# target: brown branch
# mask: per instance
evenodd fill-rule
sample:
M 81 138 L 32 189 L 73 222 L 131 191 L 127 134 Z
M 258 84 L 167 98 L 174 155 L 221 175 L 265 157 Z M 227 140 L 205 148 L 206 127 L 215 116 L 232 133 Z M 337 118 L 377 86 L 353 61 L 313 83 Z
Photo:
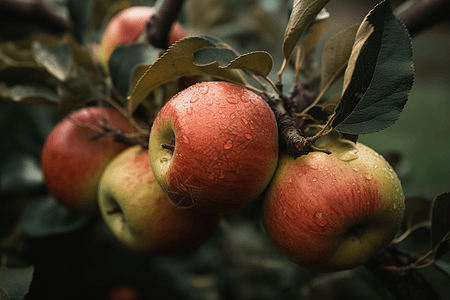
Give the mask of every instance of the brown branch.
M 411 36 L 415 36 L 424 30 L 448 18 L 449 18 L 450 4 L 450 0 L 407 0 L 394 10 L 394 14 L 405 24 Z

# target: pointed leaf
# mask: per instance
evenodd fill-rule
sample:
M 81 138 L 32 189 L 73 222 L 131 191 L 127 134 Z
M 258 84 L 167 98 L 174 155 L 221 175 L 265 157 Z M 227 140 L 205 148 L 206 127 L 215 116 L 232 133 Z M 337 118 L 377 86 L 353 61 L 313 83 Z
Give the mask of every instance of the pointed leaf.
M 312 22 L 308 26 L 304 33 L 302 34 L 301 41 L 302 47 L 302 51 L 306 56 L 314 48 L 321 38 L 326 26 L 326 21 L 330 15 L 328 11 L 324 7 Z
M 329 87 L 343 75 L 352 51 L 352 47 L 354 43 L 356 34 L 360 24 L 355 24 L 338 33 L 329 39 L 325 45 L 322 56 L 321 80 L 320 87 L 321 93 L 325 87 Z
M 46 70 L 56 78 L 61 81 L 66 80 L 72 60 L 72 55 L 67 45 L 63 41 L 56 45 L 51 45 L 38 41 L 37 41 L 32 44 L 32 51 L 33 55 L 38 63 L 43 66 Z
M 354 134 L 364 134 L 381 130 L 393 124 L 398 118 L 406 102 L 413 83 L 414 75 L 411 40 L 404 24 L 392 14 L 389 1 L 384 1 L 379 4 L 366 16 L 359 29 L 355 39 L 355 44 L 345 74 L 342 100 L 336 109 L 336 116 L 332 123 L 332 127 L 340 132 Z
M 156 61 L 150 65 L 145 65 L 135 68 L 131 81 L 131 86 L 135 86 L 130 97 L 129 96 L 128 110 L 131 115 L 140 103 L 157 87 L 183 76 L 200 75 L 206 75 L 237 83 L 243 83 L 238 74 L 233 70 L 221 69 L 217 64 L 213 64 L 202 66 L 195 65 L 194 53 L 203 48 L 215 46 L 212 42 L 205 38 L 199 37 L 189 37 L 180 40 L 174 44 Z
M 257 51 L 239 56 L 228 65 L 224 68 L 231 69 L 240 69 L 252 72 L 258 76 L 267 77 L 270 73 L 272 69 L 273 65 L 273 61 L 272 56 L 268 53 L 264 51 Z
M 283 53 L 286 60 L 288 60 L 297 42 L 309 24 L 315 19 L 318 14 L 325 6 L 331 0 L 298 0 L 295 1 L 285 33 L 284 38 L 283 49 Z
M 25 268 L 12 268 L 0 267 L 0 299 L 3 300 L 11 299 L 12 300 L 17 300 L 24 299 L 29 290 L 33 277 L 35 268 L 33 265 Z
M 432 224 L 431 241 L 433 249 L 437 247 L 446 236 L 446 240 L 450 239 L 448 235 L 450 231 L 450 192 L 448 193 L 444 193 L 437 196 L 434 202 L 432 213 Z

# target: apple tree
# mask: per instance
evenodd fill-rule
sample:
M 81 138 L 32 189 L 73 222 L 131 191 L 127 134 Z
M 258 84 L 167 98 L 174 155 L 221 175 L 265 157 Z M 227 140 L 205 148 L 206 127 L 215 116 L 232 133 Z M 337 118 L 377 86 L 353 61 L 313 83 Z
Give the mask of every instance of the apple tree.
M 450 275 L 450 187 L 448 183 L 448 124 L 445 113 L 448 103 L 428 103 L 448 97 L 446 51 L 431 46 L 447 42 L 449 1 L 402 1 L 258 0 L 185 0 L 83 0 L 47 1 L 0 0 L 0 110 L 2 129 L 0 172 L 0 299 L 390 299 L 445 299 L 450 293 L 448 282 Z M 146 157 L 159 113 L 175 97 L 213 82 L 225 82 L 225 86 L 239 86 L 265 103 L 278 129 L 274 138 L 281 156 L 273 178 L 284 178 L 276 173 L 288 162 L 294 164 L 318 157 L 355 162 L 327 170 L 325 165 L 306 163 L 292 181 L 303 182 L 298 176 L 312 176 L 296 189 L 275 190 L 278 183 L 266 183 L 252 202 L 235 210 L 217 214 L 191 215 L 189 208 L 162 205 L 160 216 L 151 204 L 171 198 L 170 191 L 153 183 L 155 177 L 146 158 L 140 160 L 140 168 L 128 167 L 129 159 L 116 160 L 96 143 L 92 151 L 79 148 L 70 170 L 60 164 L 45 166 L 60 179 L 81 168 L 82 163 L 94 169 L 101 157 L 106 176 L 96 188 L 107 210 L 86 214 L 56 198 L 45 181 L 41 156 L 44 144 L 61 120 L 92 132 L 84 139 L 97 142 L 106 139 Z M 91 115 L 96 122 L 79 124 L 70 117 L 72 113 L 91 107 L 112 110 L 126 119 L 131 130 L 120 130 L 104 115 Z M 293 260 L 276 240 L 290 229 L 305 231 L 308 252 Z M 343 209 L 347 202 L 364 210 L 363 218 L 340 233 L 331 231 L 331 219 L 314 201 L 324 197 L 337 214 L 335 228 L 356 216 Z M 220 169 L 236 172 L 237 165 L 210 143 L 198 153 Z M 344 259 L 327 268 L 327 248 L 342 246 L 345 238 L 353 241 L 352 248 L 342 249 Z M 170 248 L 196 240 L 194 248 L 178 252 L 135 251 L 142 248 L 154 249 L 159 240 Z M 353 179 L 332 191 L 343 199 L 327 194 L 319 183 L 334 183 L 329 174 Z M 67 195 L 83 195 L 83 188 L 68 181 L 54 184 Z M 174 137 L 159 148 L 174 156 L 184 137 Z M 181 180 L 176 184 L 194 199 L 199 198 L 202 192 Z M 298 202 L 288 203 L 286 199 L 298 200 L 298 190 L 306 191 L 302 195 L 308 215 L 297 214 Z M 102 57 L 104 35 L 111 23 L 117 26 L 108 37 L 108 58 Z M 283 192 L 290 195 L 278 198 L 283 208 L 275 212 L 268 199 Z M 368 165 L 354 163 L 364 157 L 362 143 L 372 147 Z M 258 126 L 258 132 L 268 134 L 258 121 L 241 118 L 241 126 Z M 372 229 L 368 211 L 384 211 L 383 216 Z M 266 216 L 272 213 L 283 226 L 272 230 Z M 67 148 L 78 148 L 75 137 L 65 144 L 63 130 L 57 134 Z M 159 195 L 155 201 L 132 202 L 139 195 Z M 196 124 L 208 123 L 209 111 L 205 108 Z M 137 10 L 118 21 L 113 17 L 133 7 Z M 285 242 L 296 251 L 302 247 L 295 238 Z M 375 210 L 371 205 L 392 198 L 396 200 Z M 344 237 L 330 246 L 325 242 L 340 234 Z M 225 173 L 217 173 L 216 192 L 219 188 Z M 185 162 L 183 168 L 194 175 L 194 165 Z M 237 135 L 239 130 L 231 126 L 223 129 Z M 190 106 L 183 104 L 182 111 L 191 116 Z M 125 195 L 119 202 L 110 198 L 119 193 Z M 363 256 L 356 266 L 346 262 Z M 80 176 L 92 183 L 90 175 L 85 171 Z M 240 201 L 239 196 L 228 197 L 225 201 Z M 178 26 L 177 37 L 172 36 L 174 23 Z M 194 134 L 206 136 L 206 131 L 196 129 Z M 314 230 L 303 220 L 310 216 Z M 209 235 L 202 239 L 202 223 Z M 210 139 L 221 136 L 222 132 L 213 132 Z M 365 243 L 372 249 L 365 256 Z M 130 228 L 143 233 L 136 237 Z M 127 232 L 125 244 L 120 232 Z

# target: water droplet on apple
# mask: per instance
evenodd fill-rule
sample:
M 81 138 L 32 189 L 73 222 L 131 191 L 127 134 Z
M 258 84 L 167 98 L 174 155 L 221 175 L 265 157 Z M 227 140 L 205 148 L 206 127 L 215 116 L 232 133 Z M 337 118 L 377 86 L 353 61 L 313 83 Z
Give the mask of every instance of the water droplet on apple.
M 313 169 L 318 169 L 318 165 L 314 164 L 313 163 L 310 167 Z
M 219 174 L 218 178 L 222 179 L 226 176 L 225 175 L 222 170 Z
M 191 97 L 190 102 L 190 103 L 194 103 L 198 101 L 200 98 L 197 94 L 195 94 Z
M 231 130 L 231 133 L 235 135 L 236 135 L 240 134 L 236 131 L 235 130 Z
M 233 104 L 237 104 L 239 103 L 239 99 L 238 99 L 234 97 L 229 97 L 226 99 L 228 103 Z
M 230 119 L 235 119 L 236 115 L 233 113 L 230 114 Z
M 352 170 L 356 172 L 358 172 L 358 168 L 354 167 L 352 167 Z
M 186 108 L 186 112 L 188 115 L 192 115 L 193 111 L 192 107 L 188 107 Z
M 199 94 L 203 94 L 204 95 L 208 93 L 209 87 L 206 85 L 199 85 L 197 89 L 197 91 Z
M 184 136 L 181 137 L 181 140 L 186 144 L 190 144 L 190 139 L 188 137 L 184 135 Z
M 246 118 L 241 118 L 242 122 L 247 125 L 248 125 L 248 120 L 244 119 Z
M 211 180 L 215 178 L 214 174 L 212 173 L 208 173 L 210 174 L 206 177 Z
M 371 180 L 372 178 L 372 174 L 368 173 L 367 172 L 364 176 L 367 180 Z
M 250 101 L 250 99 L 244 95 L 241 97 L 241 100 L 245 103 Z
M 356 149 L 353 150 L 344 152 L 342 155 L 338 156 L 339 159 L 343 161 L 351 161 L 359 158 L 358 153 L 357 155 L 358 150 Z
M 228 150 L 228 149 L 232 148 L 233 144 L 231 140 L 228 140 L 224 146 L 224 149 Z
M 250 140 L 254 137 L 252 135 L 247 133 L 248 134 L 244 134 L 245 138 L 249 140 Z
M 328 222 L 324 217 L 323 213 L 321 212 L 316 212 L 314 215 L 314 220 L 317 225 L 322 226 L 322 227 L 327 225 L 328 223 Z
M 315 177 L 311 180 L 314 182 L 318 181 L 317 180 L 317 178 Z
M 352 185 L 355 186 L 357 184 L 354 182 L 352 182 Z
M 209 100 L 207 101 L 207 105 L 212 106 L 213 105 L 213 101 Z

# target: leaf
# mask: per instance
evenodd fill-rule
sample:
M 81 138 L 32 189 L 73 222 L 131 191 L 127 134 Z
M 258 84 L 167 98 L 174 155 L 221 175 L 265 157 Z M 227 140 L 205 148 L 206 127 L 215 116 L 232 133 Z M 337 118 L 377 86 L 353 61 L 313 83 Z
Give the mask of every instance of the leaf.
M 37 41 L 32 44 L 32 53 L 36 61 L 42 66 L 51 74 L 60 81 L 65 81 L 67 78 L 72 60 L 72 55 L 67 45 L 62 41 L 56 45 L 52 45 L 39 41 Z
M 128 94 L 130 89 L 130 82 L 133 71 L 137 66 L 142 65 L 151 64 L 158 59 L 160 50 L 153 47 L 146 43 L 135 43 L 133 44 L 124 44 L 117 47 L 112 54 L 109 61 L 109 68 L 111 77 L 114 85 L 118 91 L 125 99 Z
M 432 202 L 428 199 L 424 197 L 418 196 L 410 196 L 405 198 L 405 205 L 404 222 L 406 226 L 406 229 L 408 229 L 415 225 L 420 223 L 431 219 L 431 206 Z
M 285 60 L 289 60 L 291 54 L 297 42 L 309 24 L 315 19 L 318 14 L 325 6 L 331 0 L 297 0 L 294 4 L 285 33 L 284 38 L 283 48 L 283 52 Z
M 55 90 L 42 86 L 15 85 L 7 89 L 7 95 L 11 101 L 29 105 L 35 105 L 55 109 L 58 107 L 59 99 L 58 95 L 56 94 Z
M 203 48 L 215 46 L 212 42 L 205 38 L 199 37 L 188 37 L 180 40 L 171 46 L 160 58 L 150 65 L 145 65 L 135 68 L 131 80 L 131 84 L 134 88 L 129 98 L 128 107 L 128 112 L 131 115 L 140 103 L 157 87 L 183 76 L 200 75 L 208 75 L 217 78 L 233 82 L 243 84 L 240 77 L 234 70 L 220 69 L 217 64 L 213 64 L 202 66 L 195 65 L 194 53 Z
M 27 202 L 22 209 L 19 218 L 19 224 L 20 228 L 28 237 L 35 238 L 42 238 L 51 236 L 71 233 L 85 225 L 88 221 L 88 217 L 81 215 L 75 213 L 60 204 L 50 195 L 47 195 L 42 197 L 36 198 Z
M 12 300 L 19 300 L 24 299 L 29 290 L 33 278 L 35 267 L 32 265 L 26 268 L 12 268 L 0 267 L 0 299 L 3 300 L 11 299 Z
M 67 4 L 71 18 L 72 26 L 72 30 L 78 42 L 83 43 L 85 42 L 85 30 L 87 27 L 91 17 L 94 4 L 98 1 L 92 0 L 68 0 Z
M 194 53 L 194 61 L 195 65 L 200 66 L 204 66 L 212 64 L 217 63 L 219 67 L 226 67 L 232 60 L 236 59 L 237 55 L 232 49 L 224 48 L 210 47 L 206 47 L 199 50 Z
M 328 11 L 324 7 L 312 22 L 308 26 L 304 33 L 303 33 L 301 38 L 302 50 L 304 56 L 306 56 L 316 45 L 320 39 L 325 29 L 326 25 L 326 21 L 330 15 Z
M 432 215 L 431 236 L 432 249 L 434 249 L 443 241 L 444 237 L 446 241 L 450 239 L 448 235 L 450 232 L 450 192 L 447 193 L 444 193 L 437 196 L 434 202 L 432 211 Z
M 231 63 L 225 67 L 228 69 L 240 69 L 252 72 L 256 75 L 264 77 L 267 77 L 270 73 L 272 69 L 273 65 L 273 60 L 270 54 L 264 51 L 257 51 L 241 55 L 234 60 L 230 62 Z
M 447 239 L 438 245 L 438 246 L 435 253 L 435 260 L 438 260 L 449 253 L 450 253 L 450 239 Z
M 392 13 L 389 1 L 384 1 L 379 4 L 366 16 L 357 33 L 354 46 L 344 78 L 344 87 L 342 95 L 342 100 L 336 109 L 336 115 L 331 126 L 339 132 L 354 134 L 364 134 L 381 130 L 393 124 L 398 118 L 406 102 L 413 83 L 414 75 L 411 40 L 404 24 L 397 18 Z
M 329 87 L 343 75 L 352 51 L 352 47 L 354 43 L 356 34 L 360 24 L 355 24 L 339 32 L 328 40 L 324 48 L 322 55 L 321 81 L 320 88 L 321 93 L 326 87 Z

